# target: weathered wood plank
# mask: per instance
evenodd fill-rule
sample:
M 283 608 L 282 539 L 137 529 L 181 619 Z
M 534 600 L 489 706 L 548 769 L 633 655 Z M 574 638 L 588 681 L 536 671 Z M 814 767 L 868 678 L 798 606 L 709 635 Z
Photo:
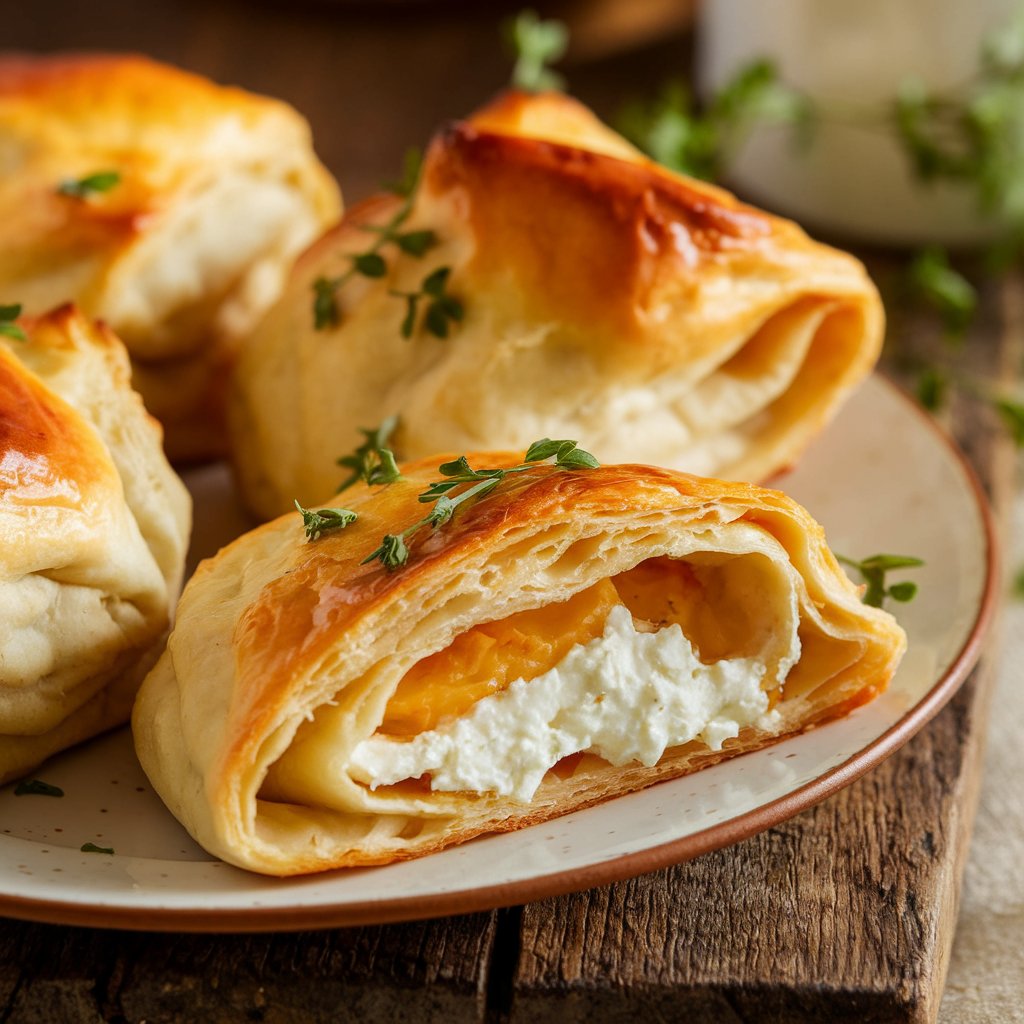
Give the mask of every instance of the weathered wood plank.
M 494 914 L 479 914 L 406 925 L 273 935 L 229 936 L 135 934 L 6 922 L 0 923 L 0 961 L 7 1007 L 0 1006 L 0 1020 L 8 1024 L 49 1024 L 60 1021 L 157 1021 L 161 1024 L 213 1024 L 241 1020 L 286 1024 L 352 1021 L 476 1022 L 483 1018 L 486 995 L 485 983 L 494 935 Z

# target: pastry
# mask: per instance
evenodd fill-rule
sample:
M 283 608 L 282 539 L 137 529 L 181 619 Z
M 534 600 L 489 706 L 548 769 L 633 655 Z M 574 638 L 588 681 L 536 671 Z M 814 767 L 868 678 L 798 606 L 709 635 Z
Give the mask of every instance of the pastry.
M 164 423 L 168 450 L 173 458 L 202 458 L 224 450 L 223 391 L 237 345 L 279 293 L 293 257 L 339 215 L 340 199 L 334 180 L 314 156 L 307 122 L 286 104 L 214 84 L 198 76 L 137 56 L 0 57 L 0 146 L 4 167 L 0 180 L 0 300 L 21 302 L 28 313 L 38 314 L 68 300 L 109 323 L 126 344 L 133 360 L 136 385 L 151 413 Z
M 519 828 L 741 754 L 852 710 L 885 689 L 904 651 L 905 635 L 890 614 L 864 605 L 825 544 L 823 531 L 800 506 L 779 492 L 635 465 L 568 469 L 540 463 L 500 479 L 490 493 L 457 503 L 467 484 L 445 493 L 455 511 L 433 504 L 439 525 L 418 524 L 431 505 L 417 500 L 439 477 L 437 456 L 402 467 L 402 479 L 381 488 L 359 483 L 343 495 L 346 509 L 304 522 L 295 511 L 249 532 L 202 565 L 185 590 L 167 650 L 143 685 L 132 719 L 138 756 L 155 789 L 200 844 L 225 861 L 263 873 L 286 875 L 414 857 L 492 831 Z M 512 467 L 519 455 L 470 455 L 471 467 Z
M 137 687 L 161 649 L 181 582 L 190 520 L 190 498 L 162 454 L 160 426 L 146 414 L 139 396 L 131 390 L 129 361 L 123 346 L 109 330 L 66 306 L 37 319 L 25 318 L 0 334 L 0 623 L 0 782 L 22 775 L 53 753 L 127 720 Z
M 402 196 L 380 195 L 350 209 L 342 220 L 299 259 L 283 294 L 247 342 L 232 392 L 232 432 L 240 485 L 250 507 L 265 518 L 332 493 L 341 477 L 335 462 L 388 416 L 400 417 L 393 443 L 403 458 L 419 458 L 441 450 L 521 449 L 539 435 L 583 437 L 602 461 L 643 461 L 718 477 L 761 481 L 792 463 L 876 361 L 882 340 L 883 312 L 876 290 L 857 259 L 811 240 L 797 225 L 743 205 L 719 188 L 678 175 L 648 160 L 572 99 L 561 95 L 510 93 L 434 138 L 408 209 Z M 434 242 L 404 252 L 394 241 L 369 250 L 397 216 L 401 232 Z M 359 273 L 352 256 L 370 252 L 371 261 Z

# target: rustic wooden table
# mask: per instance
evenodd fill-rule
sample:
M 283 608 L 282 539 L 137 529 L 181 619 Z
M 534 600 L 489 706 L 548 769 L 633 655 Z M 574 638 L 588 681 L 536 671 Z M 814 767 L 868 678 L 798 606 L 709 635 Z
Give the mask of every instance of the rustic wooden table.
M 947 708 L 907 746 L 860 781 L 778 828 L 693 862 L 612 886 L 515 908 L 428 922 L 294 934 L 224 936 L 137 934 L 0 921 L 0 1021 L 305 1022 L 344 1020 L 474 1021 L 683 1020 L 689 1022 L 930 1021 L 935 1019 L 955 923 L 958 886 L 976 800 L 991 664 L 984 661 Z M 495 36 L 496 9 L 454 5 L 353 8 L 340 4 L 146 3 L 110 0 L 99 6 L 65 2 L 5 10 L 5 47 L 28 49 L 133 49 L 288 99 L 310 116 L 321 152 L 353 201 L 398 165 L 407 144 L 425 140 L 436 123 L 464 112 L 499 88 L 508 74 Z M 679 5 L 651 2 L 611 33 L 580 4 L 569 5 L 582 44 L 567 69 L 574 92 L 607 117 L 622 99 L 687 70 L 687 39 L 679 28 L 650 41 L 649 27 L 679 16 Z M 1012 279 L 983 285 L 981 313 L 961 357 L 977 375 L 1005 378 L 1021 332 L 1022 284 Z M 954 402 L 947 417 L 999 509 L 1006 508 L 1011 486 L 1013 454 L 989 412 L 966 400 Z M 941 344 L 937 324 L 897 302 L 890 306 L 891 333 L 903 350 L 930 351 Z M 883 283 L 896 272 L 893 258 L 874 256 L 870 266 Z

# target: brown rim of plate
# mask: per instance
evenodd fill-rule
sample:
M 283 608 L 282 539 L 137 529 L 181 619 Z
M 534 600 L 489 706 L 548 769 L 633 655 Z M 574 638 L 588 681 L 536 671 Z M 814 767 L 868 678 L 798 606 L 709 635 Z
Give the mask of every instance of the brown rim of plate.
M 841 764 L 783 796 L 737 816 L 684 837 L 584 867 L 506 883 L 428 895 L 355 903 L 203 910 L 92 905 L 0 895 L 0 915 L 51 924 L 146 931 L 213 933 L 290 931 L 401 922 L 483 911 L 531 902 L 617 882 L 692 859 L 751 837 L 817 804 L 865 774 L 909 740 L 935 716 L 954 695 L 980 657 L 982 642 L 994 618 L 1000 577 L 996 531 L 987 496 L 971 464 L 952 438 L 899 386 L 876 373 L 875 377 L 904 400 L 956 459 L 973 494 L 981 518 L 986 548 L 986 579 L 975 620 L 962 647 L 946 671 L 921 700 L 883 734 Z

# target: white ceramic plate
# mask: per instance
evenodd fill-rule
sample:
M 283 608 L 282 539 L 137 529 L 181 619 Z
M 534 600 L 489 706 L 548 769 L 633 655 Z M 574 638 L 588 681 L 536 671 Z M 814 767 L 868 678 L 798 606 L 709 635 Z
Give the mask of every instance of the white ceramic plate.
M 127 730 L 108 735 L 52 760 L 35 774 L 64 789 L 65 797 L 14 796 L 13 786 L 0 790 L 0 914 L 65 923 L 172 930 L 264 930 L 362 923 L 441 915 L 521 902 L 607 882 L 667 865 L 745 837 L 784 819 L 848 783 L 910 738 L 951 695 L 973 665 L 993 602 L 995 557 L 989 517 L 979 488 L 961 456 L 928 418 L 891 386 L 877 378 L 868 382 L 782 485 L 825 525 L 833 549 L 856 558 L 882 552 L 920 555 L 928 565 L 913 573 L 920 595 L 895 610 L 909 635 L 909 651 L 888 692 L 848 717 L 774 746 L 535 827 L 481 839 L 417 860 L 379 868 L 343 870 L 289 881 L 264 878 L 220 863 L 196 846 L 154 795 L 135 760 Z M 223 469 L 195 473 L 190 481 L 197 498 L 197 546 L 206 551 L 241 529 Z M 114 855 L 80 852 L 86 842 L 116 850 Z

